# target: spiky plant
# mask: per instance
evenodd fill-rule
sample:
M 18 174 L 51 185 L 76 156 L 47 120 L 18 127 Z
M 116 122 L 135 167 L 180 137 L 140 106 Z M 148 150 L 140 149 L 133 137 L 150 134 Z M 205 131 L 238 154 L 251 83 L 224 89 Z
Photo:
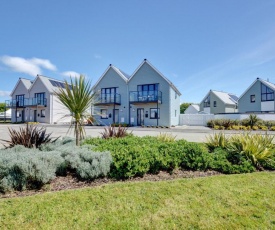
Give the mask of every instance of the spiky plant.
M 260 119 L 258 118 L 256 114 L 250 114 L 248 118 L 249 120 L 249 124 L 251 127 L 255 126 Z
M 8 128 L 10 137 L 11 140 L 1 140 L 8 144 L 8 146 L 4 145 L 6 148 L 10 148 L 15 146 L 16 145 L 22 145 L 28 148 L 37 148 L 41 146 L 43 144 L 55 142 L 59 137 L 53 139 L 50 137 L 52 133 L 50 133 L 46 134 L 46 128 L 44 127 L 39 127 L 35 125 L 30 124 L 32 125 L 27 124 L 26 127 L 20 127 L 18 131 L 11 128 Z
M 74 119 L 74 124 L 71 124 L 70 129 L 74 126 L 74 132 L 76 139 L 76 145 L 78 146 L 80 145 L 80 141 L 84 138 L 85 134 L 84 123 L 87 117 L 92 115 L 86 112 L 91 108 L 94 101 L 95 95 L 96 94 L 92 92 L 91 81 L 85 80 L 85 76 L 81 75 L 79 78 L 70 78 L 70 84 L 65 79 L 65 88 L 58 88 L 55 94 L 62 104 L 71 112 Z
M 209 150 L 209 151 L 213 151 L 215 148 L 219 147 L 224 148 L 228 145 L 229 139 L 230 138 L 227 138 L 223 132 L 218 132 L 220 133 L 216 133 L 213 135 L 209 135 L 207 138 L 206 145 Z
M 129 135 L 130 135 L 132 134 L 127 132 L 128 128 L 127 127 L 123 127 L 120 125 L 116 128 L 117 127 L 110 125 L 112 126 L 109 126 L 103 129 L 105 130 L 99 134 L 101 134 L 103 139 L 106 139 L 114 137 L 114 138 L 118 138 L 125 137 Z
M 249 159 L 250 159 L 255 166 L 256 167 L 261 170 L 262 168 L 260 163 L 269 160 L 273 155 L 275 150 L 273 142 L 274 136 L 269 135 L 265 134 L 266 135 L 256 134 L 243 133 L 241 134 L 232 136 L 227 147 L 227 150 L 232 153 L 242 154 L 244 155 Z
M 157 139 L 161 141 L 162 142 L 175 142 L 176 138 L 176 136 L 175 136 L 170 133 L 160 133 L 157 137 Z

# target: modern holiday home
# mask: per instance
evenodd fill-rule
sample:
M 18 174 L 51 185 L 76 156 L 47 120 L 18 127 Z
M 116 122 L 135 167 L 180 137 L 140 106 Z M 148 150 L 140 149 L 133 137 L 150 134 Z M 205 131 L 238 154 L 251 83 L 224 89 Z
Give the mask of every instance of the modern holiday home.
M 275 84 L 271 83 L 268 81 L 258 78 L 247 88 L 247 89 L 240 97 L 238 101 L 239 108 L 239 112 L 242 113 L 274 113 L 275 111 L 274 93 L 275 89 Z
M 214 90 L 210 90 L 204 98 L 200 104 L 200 112 L 206 113 L 209 114 L 231 113 L 237 113 L 238 111 L 238 98 L 236 95 L 229 93 Z
M 180 102 L 180 92 L 172 83 L 150 63 L 145 59 L 130 77 L 119 69 L 111 65 L 107 69 L 92 89 L 98 94 L 93 110 L 94 115 L 100 124 L 107 125 L 114 123 L 124 123 L 136 126 L 170 126 L 179 124 Z
M 71 121 L 70 113 L 66 107 L 58 100 L 54 94 L 54 91 L 60 87 L 64 88 L 64 82 L 46 77 L 38 74 L 34 81 L 22 78 L 19 79 L 11 94 L 12 99 L 6 101 L 6 107 L 12 109 L 11 116 L 11 122 L 36 122 L 53 124 L 56 123 L 62 123 Z

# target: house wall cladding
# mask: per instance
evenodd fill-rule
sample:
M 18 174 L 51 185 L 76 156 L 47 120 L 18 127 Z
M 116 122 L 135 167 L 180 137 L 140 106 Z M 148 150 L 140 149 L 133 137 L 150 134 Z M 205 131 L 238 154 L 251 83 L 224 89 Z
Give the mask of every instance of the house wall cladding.
M 239 111 L 240 113 L 244 113 L 248 111 L 261 111 L 261 83 L 262 82 L 258 81 L 239 99 L 238 103 Z M 255 102 L 252 103 L 250 100 L 250 95 L 255 95 Z
M 113 111 L 114 109 L 118 110 L 118 117 L 114 118 L 117 119 L 119 123 L 128 123 L 129 119 L 129 104 L 127 99 L 128 97 L 128 92 L 127 83 L 111 68 L 109 68 L 109 69 L 104 76 L 100 81 L 94 90 L 99 96 L 101 92 L 100 92 L 102 88 L 113 88 L 113 87 L 117 88 L 117 93 L 120 94 L 121 105 L 104 105 L 96 106 L 96 108 L 94 108 L 94 115 L 97 121 L 102 125 L 109 125 L 113 123 Z M 107 118 L 103 119 L 102 119 L 100 114 L 102 109 L 107 110 Z M 111 116 L 108 115 L 111 114 Z
M 156 103 L 144 104 L 135 104 L 137 105 L 131 104 L 131 107 L 136 109 L 139 108 L 144 108 L 145 114 L 147 110 L 149 114 L 149 115 L 147 119 L 145 118 L 146 125 L 157 125 L 157 122 L 159 123 L 158 125 L 166 126 L 170 126 L 171 125 L 170 120 L 170 85 L 155 71 L 150 67 L 148 63 L 144 63 L 144 64 L 135 74 L 129 82 L 129 92 L 133 91 L 137 91 L 137 87 L 138 85 L 149 84 L 159 84 L 159 88 L 158 90 L 162 92 L 162 103 L 157 105 Z M 157 108 L 157 106 L 160 110 L 160 119 L 157 121 L 157 119 L 150 119 L 150 108 Z M 135 125 L 136 127 L 137 123 L 137 114 L 136 110 L 135 110 L 134 114 L 132 109 L 130 114 L 131 120 L 131 124 Z

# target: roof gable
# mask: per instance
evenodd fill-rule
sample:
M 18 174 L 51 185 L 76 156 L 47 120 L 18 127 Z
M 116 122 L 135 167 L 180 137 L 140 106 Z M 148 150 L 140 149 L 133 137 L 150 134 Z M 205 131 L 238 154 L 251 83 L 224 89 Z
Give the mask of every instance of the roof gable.
M 131 80 L 142 67 L 143 65 L 147 64 L 160 76 L 176 91 L 179 96 L 181 95 L 180 91 L 177 89 L 175 85 L 173 85 L 173 83 L 169 80 L 158 70 L 149 62 L 147 61 L 149 60 L 145 59 L 144 60 L 138 67 L 131 76 L 128 81 L 132 81 Z
M 111 63 L 109 66 L 102 75 L 92 88 L 95 89 L 93 88 L 97 88 L 96 87 L 105 76 L 110 69 L 113 69 L 125 82 L 126 84 L 128 81 L 129 75 L 124 72 L 118 68 L 114 66 Z
M 275 91 L 275 86 L 274 84 L 259 78 L 257 78 L 244 92 L 239 98 L 238 100 L 242 98 L 254 84 L 258 81 L 259 81 L 268 87 Z
M 22 84 L 26 89 L 26 91 L 28 91 L 32 84 L 32 81 L 28 79 L 20 78 L 19 79 L 16 84 L 10 95 L 11 96 L 12 96 L 19 85 Z

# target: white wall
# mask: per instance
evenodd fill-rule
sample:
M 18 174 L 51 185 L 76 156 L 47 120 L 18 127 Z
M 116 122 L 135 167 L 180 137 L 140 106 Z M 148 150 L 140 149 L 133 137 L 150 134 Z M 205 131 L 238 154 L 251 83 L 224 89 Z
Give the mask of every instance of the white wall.
M 261 111 L 274 111 L 274 101 L 264 101 L 266 102 L 261 102 Z
M 180 114 L 180 125 L 201 126 L 206 126 L 208 121 L 214 119 L 224 119 L 241 120 L 249 117 L 249 114 L 221 114 L 217 115 L 209 114 Z M 275 120 L 275 114 L 257 114 L 257 117 L 263 120 Z
M 179 124 L 181 125 L 202 126 L 206 126 L 207 122 L 208 121 L 215 118 L 213 117 L 216 115 L 210 114 L 180 114 L 180 119 Z

